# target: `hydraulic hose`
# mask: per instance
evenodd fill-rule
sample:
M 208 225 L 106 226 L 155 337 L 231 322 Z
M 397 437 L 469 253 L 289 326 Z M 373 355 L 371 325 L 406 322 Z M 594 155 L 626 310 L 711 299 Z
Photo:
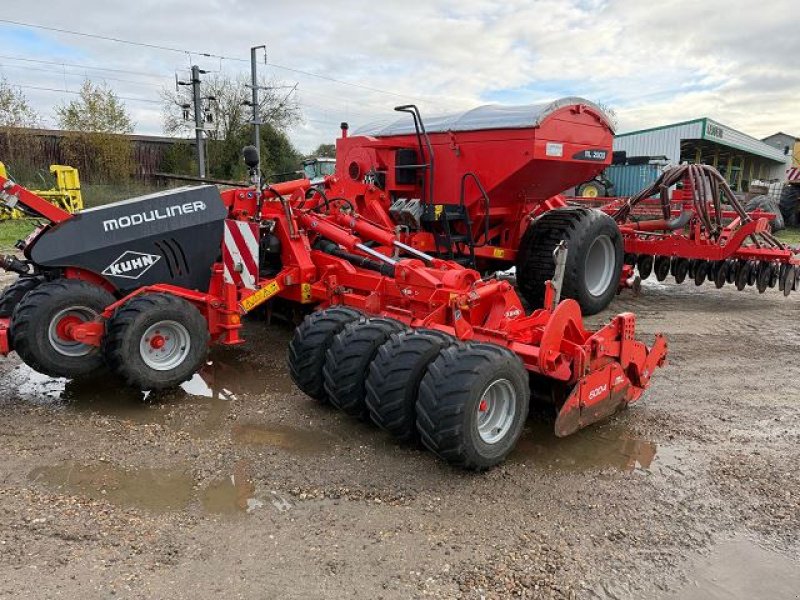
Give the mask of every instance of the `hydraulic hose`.
M 30 273 L 28 264 L 18 259 L 12 255 L 0 255 L 0 269 L 17 273 L 21 275 L 27 275 Z
M 355 266 L 378 272 L 388 277 L 395 278 L 395 266 L 391 264 L 379 262 L 363 256 L 348 252 L 342 249 L 336 244 L 323 238 L 318 238 L 314 245 L 314 249 L 318 250 L 336 257 L 346 260 Z

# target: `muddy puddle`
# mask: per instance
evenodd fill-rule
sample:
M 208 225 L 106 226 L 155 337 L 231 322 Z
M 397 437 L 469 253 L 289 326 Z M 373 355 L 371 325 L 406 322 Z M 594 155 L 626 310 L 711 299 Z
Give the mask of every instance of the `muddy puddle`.
M 48 377 L 34 371 L 24 364 L 18 366 L 4 376 L 2 387 L 14 393 L 16 397 L 31 404 L 130 420 L 137 423 L 165 423 L 172 407 L 188 403 L 204 405 L 208 412 L 206 425 L 200 429 L 210 431 L 220 424 L 228 409 L 227 402 L 243 396 L 271 393 L 290 393 L 295 390 L 282 361 L 255 363 L 241 349 L 215 348 L 207 365 L 189 381 L 181 385 L 181 390 L 156 394 L 129 389 L 110 375 L 79 381 Z
M 184 510 L 197 500 L 204 513 L 214 515 L 232 515 L 250 512 L 266 504 L 256 497 L 256 487 L 250 475 L 248 464 L 243 461 L 237 464 L 230 475 L 211 482 L 208 486 L 198 492 L 188 467 L 155 469 L 128 469 L 105 462 L 85 465 L 69 462 L 53 466 L 40 467 L 33 470 L 28 477 L 31 482 L 44 485 L 58 493 L 79 495 L 98 501 L 104 501 L 123 507 L 142 509 L 154 513 L 161 513 Z
M 291 427 L 280 424 L 244 423 L 233 426 L 232 436 L 235 443 L 252 446 L 266 446 L 283 449 L 292 452 L 308 454 L 323 453 L 332 448 L 338 439 L 326 432 Z
M 31 481 L 45 484 L 55 491 L 89 497 L 94 500 L 103 500 L 121 506 L 144 509 L 153 512 L 165 512 L 186 508 L 192 499 L 194 481 L 186 470 L 176 469 L 135 469 L 129 470 L 107 463 L 84 465 L 68 462 L 60 465 L 36 468 L 28 475 Z
M 743 539 L 723 543 L 714 548 L 711 553 L 696 560 L 689 568 L 687 575 L 689 581 L 677 590 L 663 596 L 663 600 L 753 600 L 757 599 L 770 600 L 792 600 L 800 598 L 800 563 L 776 552 L 764 549 L 752 541 Z
M 229 515 L 252 511 L 263 506 L 264 502 L 255 497 L 255 485 L 251 478 L 247 464 L 240 461 L 236 466 L 230 476 L 214 481 L 202 492 L 200 497 L 202 506 L 205 512 L 210 514 Z
M 677 460 L 673 449 L 660 446 L 651 441 L 634 436 L 623 424 L 609 422 L 587 428 L 565 438 L 556 438 L 551 423 L 531 421 L 523 432 L 522 437 L 508 460 L 517 463 L 523 463 L 543 468 L 570 471 L 585 471 L 611 468 L 625 472 L 641 469 L 650 471 L 665 467 L 673 468 Z

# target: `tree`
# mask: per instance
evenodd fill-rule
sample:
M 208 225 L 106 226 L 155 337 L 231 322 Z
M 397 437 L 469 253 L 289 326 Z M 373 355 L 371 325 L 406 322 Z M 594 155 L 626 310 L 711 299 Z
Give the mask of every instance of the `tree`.
M 96 85 L 87 78 L 82 85 L 78 98 L 56 108 L 57 119 L 61 129 L 84 132 L 128 134 L 133 131 L 134 125 L 127 113 L 125 105 L 118 99 L 116 95 L 105 83 Z
M 56 108 L 56 117 L 60 128 L 66 130 L 62 143 L 66 159 L 74 166 L 78 167 L 85 180 L 113 182 L 117 183 L 128 180 L 134 171 L 132 142 L 122 134 L 129 134 L 133 131 L 134 125 L 124 104 L 106 84 L 95 84 L 87 79 L 82 85 L 78 98 Z
M 251 142 L 251 126 L 252 110 L 248 103 L 251 99 L 250 80 L 243 75 L 234 76 L 223 73 L 208 75 L 202 82 L 202 96 L 214 100 L 206 100 L 212 120 L 206 127 L 208 167 L 210 177 L 225 179 L 243 179 L 247 171 L 241 159 L 241 148 Z M 262 121 L 261 134 L 262 170 L 268 173 L 297 169 L 301 158 L 286 136 L 285 129 L 299 119 L 299 108 L 292 94 L 293 89 L 264 79 L 260 83 L 259 113 Z M 192 136 L 194 132 L 194 121 L 186 120 L 182 106 L 190 101 L 182 93 L 165 90 L 162 94 L 164 131 L 169 135 L 181 135 Z
M 12 86 L 5 77 L 0 77 L 0 127 L 15 127 L 20 128 L 24 127 L 31 128 L 38 126 L 40 119 L 38 114 L 30 105 L 27 99 L 20 89 Z
M 336 158 L 336 149 L 335 144 L 323 144 L 325 143 L 319 145 L 316 149 L 310 156 L 313 157 L 317 157 Z
M 5 77 L 0 77 L 0 158 L 6 165 L 9 171 L 17 181 L 28 183 L 34 181 L 38 170 L 47 166 L 39 163 L 42 155 L 41 149 L 42 145 L 41 139 L 32 133 L 30 129 L 38 127 L 40 123 L 40 118 L 38 114 L 31 106 L 22 91 L 18 88 L 11 85 Z

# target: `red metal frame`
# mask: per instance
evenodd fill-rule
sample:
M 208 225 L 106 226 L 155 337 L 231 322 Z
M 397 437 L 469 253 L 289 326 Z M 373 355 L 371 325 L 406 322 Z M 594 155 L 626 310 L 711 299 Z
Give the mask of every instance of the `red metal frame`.
M 672 231 L 666 230 L 659 200 L 653 198 L 642 201 L 633 211 L 630 218 L 618 223 L 624 242 L 625 252 L 630 254 L 675 257 L 704 260 L 713 262 L 732 259 L 739 260 L 754 260 L 800 266 L 800 258 L 796 250 L 784 245 L 752 244 L 754 234 L 771 233 L 770 223 L 777 215 L 759 210 L 748 213 L 752 221 L 743 223 L 739 214 L 731 210 L 722 210 L 721 216 L 725 224 L 718 237 L 710 236 L 695 214 L 685 227 Z M 599 209 L 613 216 L 628 198 L 583 198 L 562 196 L 559 200 L 565 204 L 585 204 Z M 673 193 L 670 213 L 672 217 L 678 217 L 685 211 L 694 211 L 688 192 L 677 188 Z M 709 207 L 709 214 L 715 216 L 713 207 Z
M 321 193 L 305 203 L 309 180 L 299 180 L 268 189 L 261 196 L 252 189 L 232 189 L 220 193 L 232 219 L 267 222 L 281 243 L 282 270 L 273 277 L 259 279 L 256 292 L 224 281 L 222 264 L 214 264 L 208 292 L 197 292 L 170 285 L 146 286 L 114 302 L 92 323 L 65 323 L 64 334 L 84 343 L 100 345 L 106 321 L 118 307 L 137 295 L 162 292 L 183 298 L 195 305 L 207 320 L 213 343 L 240 344 L 241 317 L 256 294 L 266 299 L 275 296 L 306 304 L 352 306 L 369 314 L 390 317 L 414 327 L 434 328 L 466 340 L 490 342 L 508 348 L 520 357 L 526 369 L 562 383 L 567 391 L 555 427 L 562 436 L 614 412 L 621 406 L 636 401 L 647 386 L 654 369 L 666 360 L 666 342 L 658 335 L 651 349 L 634 339 L 635 321 L 633 314 L 620 314 L 596 332 L 585 330 L 577 302 L 565 300 L 552 308 L 552 292 L 548 293 L 547 306 L 526 316 L 520 300 L 508 281 L 483 280 L 478 272 L 451 261 L 396 257 L 392 275 L 356 266 L 344 258 L 313 249 L 314 242 L 321 237 L 352 253 L 365 253 L 363 244 L 373 242 L 372 250 L 389 256 L 399 235 L 394 229 L 364 218 L 347 207 L 328 206 L 328 212 L 317 212 L 309 207 L 320 207 Z M 0 352 L 8 353 L 7 320 L 0 320 Z M 98 275 L 68 268 L 64 276 L 85 279 L 103 279 Z M 332 198 L 337 181 L 334 176 L 323 183 Z

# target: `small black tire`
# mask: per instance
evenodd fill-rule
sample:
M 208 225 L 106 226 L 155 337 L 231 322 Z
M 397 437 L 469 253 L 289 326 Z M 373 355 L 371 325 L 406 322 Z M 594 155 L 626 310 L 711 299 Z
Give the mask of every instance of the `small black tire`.
M 407 328 L 400 322 L 385 318 L 366 318 L 362 317 L 345 325 L 341 332 L 334 337 L 326 353 L 326 358 L 323 370 L 325 391 L 332 405 L 349 415 L 367 420 L 369 414 L 365 400 L 366 396 L 365 385 L 371 364 L 380 348 L 392 334 L 402 331 Z
M 655 258 L 654 265 L 654 270 L 656 277 L 659 282 L 663 282 L 667 277 L 670 273 L 671 269 L 671 260 L 669 256 L 659 256 Z
M 366 404 L 373 422 L 382 429 L 390 433 L 400 441 L 407 442 L 417 438 L 416 419 L 416 404 L 420 383 L 430 364 L 443 349 L 457 343 L 455 338 L 441 332 L 432 330 L 413 330 L 392 334 L 387 342 L 382 345 L 370 366 L 366 382 Z
M 13 311 L 26 294 L 41 284 L 44 280 L 43 278 L 34 276 L 21 276 L 9 286 L 4 289 L 0 295 L 0 318 L 11 318 Z
M 527 417 L 530 399 L 530 383 L 528 374 L 519 358 L 509 350 L 492 344 L 473 343 L 452 346 L 442 351 L 429 367 L 421 383 L 417 404 L 417 427 L 422 443 L 438 457 L 453 465 L 474 470 L 488 469 L 502 462 L 516 445 Z M 513 412 L 503 418 L 496 432 L 498 439 L 486 441 L 487 433 L 480 428 L 491 423 L 481 423 L 479 413 L 496 409 L 483 405 L 487 393 L 494 386 L 506 390 Z M 498 396 L 491 400 L 499 405 Z
M 185 299 L 170 294 L 158 293 L 149 293 L 134 297 L 118 308 L 108 322 L 103 340 L 103 354 L 109 366 L 127 385 L 140 390 L 161 390 L 173 388 L 188 380 L 201 369 L 207 359 L 210 337 L 207 322 L 197 308 Z
M 565 241 L 568 248 L 561 297 L 577 300 L 584 315 L 593 315 L 605 309 L 611 302 L 619 288 L 623 264 L 623 241 L 618 226 L 610 216 L 600 211 L 581 207 L 568 207 L 548 211 L 531 223 L 526 230 L 519 244 L 516 262 L 517 284 L 521 294 L 532 307 L 537 308 L 543 305 L 545 293 L 545 282 L 553 278 L 555 267 L 553 252 L 560 241 Z
M 347 324 L 356 320 L 364 314 L 350 308 L 336 306 L 308 314 L 296 329 L 287 351 L 287 362 L 290 375 L 295 384 L 302 392 L 320 402 L 326 402 L 327 396 L 324 387 L 324 379 L 323 370 L 327 351 L 333 339 Z
M 115 301 L 114 296 L 103 288 L 81 280 L 58 279 L 50 282 L 42 283 L 26 293 L 17 305 L 11 317 L 9 337 L 19 357 L 35 371 L 53 377 L 77 378 L 91 375 L 104 367 L 103 355 L 100 348 L 73 341 L 63 337 L 58 324 L 67 319 L 86 321 L 93 320 Z

